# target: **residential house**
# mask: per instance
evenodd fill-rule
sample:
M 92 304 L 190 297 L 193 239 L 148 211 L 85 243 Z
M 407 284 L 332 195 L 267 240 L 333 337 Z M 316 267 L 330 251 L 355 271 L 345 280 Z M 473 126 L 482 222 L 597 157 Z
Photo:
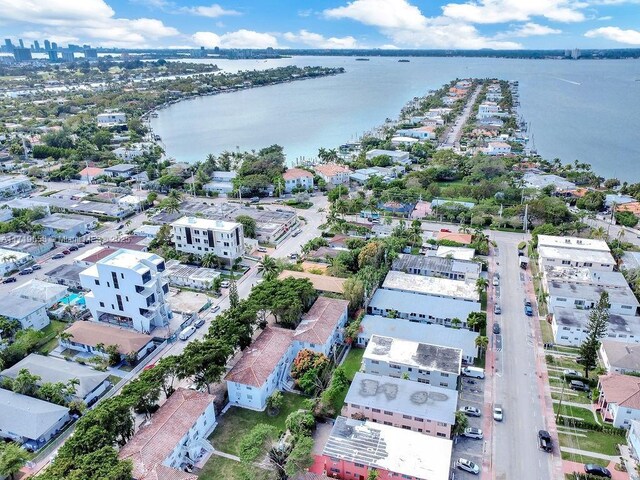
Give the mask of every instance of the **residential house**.
M 220 277 L 220 272 L 212 268 L 198 267 L 182 264 L 177 260 L 171 260 L 167 262 L 166 271 L 166 275 L 170 284 L 180 287 L 187 287 L 199 290 L 210 290 L 216 278 Z
M 411 480 L 448 480 L 450 476 L 450 466 L 453 441 L 378 423 L 349 419 L 340 415 L 335 421 L 321 455 L 316 457 L 316 463 L 320 462 L 323 466 L 324 472 L 331 477 L 346 480 L 370 478 L 369 471 L 376 470 L 378 480 L 393 480 L 400 478 Z
M 603 339 L 599 351 L 599 356 L 607 373 L 614 373 L 623 374 L 640 372 L 640 345 L 632 344 L 615 340 Z M 637 340 L 640 342 L 640 338 Z
M 478 119 L 482 119 L 492 117 L 498 117 L 503 114 L 500 108 L 495 102 L 485 101 L 479 105 L 477 116 Z
M 69 241 L 74 241 L 78 237 L 83 235 L 97 226 L 97 220 L 93 217 L 74 214 L 55 213 L 34 221 L 34 223 L 43 227 L 42 234 L 46 236 Z
M 228 265 L 232 264 L 245 253 L 243 225 L 239 223 L 185 216 L 172 223 L 173 241 L 177 251 L 194 254 L 202 256 L 208 253 L 214 254 Z
M 70 418 L 68 408 L 7 390 L 0 388 L 0 437 L 20 443 L 27 449 L 38 450 L 61 431 Z
M 480 295 L 474 282 L 469 281 L 453 280 L 448 278 L 430 277 L 402 272 L 402 271 L 391 270 L 388 273 L 382 285 L 382 289 L 412 293 L 417 293 L 422 295 L 439 297 L 457 299 L 469 302 L 479 303 L 480 299 Z
M 35 279 L 33 279 L 13 289 L 10 294 L 14 297 L 30 300 L 45 304 L 46 308 L 50 308 L 67 295 L 68 291 L 67 287 L 57 284 Z
M 102 372 L 76 362 L 70 362 L 60 358 L 32 353 L 13 366 L 0 372 L 0 376 L 8 378 L 15 379 L 21 370 L 26 369 L 33 375 L 40 377 L 37 383 L 62 383 L 66 385 L 73 380 L 78 380 L 75 393 L 71 398 L 82 401 L 87 405 L 91 405 L 107 391 L 110 385 L 108 372 Z
M 600 376 L 598 382 L 598 390 L 600 394 L 597 404 L 597 408 L 600 412 L 605 422 L 611 423 L 614 427 L 621 428 L 630 428 L 632 420 L 640 420 L 640 378 L 634 376 L 611 373 L 609 374 Z
M 401 254 L 393 261 L 392 270 L 412 274 L 433 277 L 444 278 L 454 280 L 471 281 L 475 282 L 480 277 L 481 267 L 478 262 L 459 260 L 453 258 L 417 255 Z
M 104 169 L 104 174 L 111 177 L 118 177 L 127 179 L 133 176 L 137 171 L 137 166 L 133 164 L 128 164 L 124 163 L 111 166 Z
M 478 348 L 475 342 L 480 333 L 463 328 L 452 328 L 436 324 L 421 323 L 399 318 L 390 318 L 377 315 L 365 315 L 361 321 L 360 328 L 354 343 L 360 347 L 366 347 L 372 335 L 376 334 L 382 336 L 417 342 L 424 342 L 458 349 L 462 350 L 462 362 L 468 364 L 473 364 L 478 355 Z
M 7 250 L 27 254 L 33 257 L 38 257 L 50 251 L 54 247 L 54 243 L 52 239 L 42 236 L 35 236 L 13 233 L 7 233 L 5 234 L 0 234 L 0 246 L 2 250 Z
M 150 352 L 155 349 L 155 345 L 151 336 L 130 330 L 122 328 L 90 321 L 76 321 L 67 328 L 64 332 L 70 335 L 69 339 L 60 339 L 59 344 L 64 348 L 81 352 L 85 352 L 94 355 L 106 356 L 105 352 L 100 348 L 101 345 L 105 347 L 112 345 L 116 345 L 119 353 L 123 356 L 136 353 L 139 360 L 143 358 Z
M 21 193 L 27 192 L 31 190 L 33 186 L 30 180 L 27 176 L 23 175 L 9 176 L 11 175 L 0 175 L 0 196 L 5 197 L 9 197 Z
M 608 246 L 605 241 L 601 240 L 573 237 L 563 237 L 544 235 L 539 235 L 538 244 L 539 265 L 542 270 L 547 266 L 562 266 L 585 267 L 595 270 L 608 271 L 612 271 L 616 263 L 611 254 Z
M 98 261 L 80 274 L 81 284 L 87 290 L 91 291 L 85 295 L 86 306 L 91 312 L 94 321 L 109 323 L 134 329 L 139 332 L 148 333 L 154 328 L 166 326 L 172 316 L 171 310 L 165 300 L 169 290 L 168 281 L 164 275 L 165 265 L 164 259 L 155 254 L 132 250 L 120 249 Z
M 167 400 L 120 450 L 118 456 L 120 460 L 129 460 L 133 463 L 132 480 L 196 480 L 197 476 L 185 472 L 185 468 L 191 468 L 205 455 L 214 449 L 206 439 L 216 425 L 216 418 L 212 395 L 179 387 Z
M 435 131 L 436 127 L 430 126 L 424 126 L 420 127 L 407 129 L 400 129 L 396 131 L 396 135 L 409 137 L 418 139 L 419 140 L 430 140 L 436 138 Z
M 397 136 L 392 137 L 391 142 L 392 145 L 396 147 L 404 145 L 410 146 L 419 142 L 420 140 L 417 139 L 412 137 L 406 136 L 397 135 Z
M 320 296 L 303 316 L 293 335 L 293 346 L 296 354 L 303 349 L 310 349 L 330 357 L 334 346 L 344 341 L 344 330 L 348 317 L 348 301 Z
M 121 112 L 105 112 L 97 115 L 97 123 L 99 127 L 105 127 L 122 126 L 126 125 L 127 121 L 126 114 Z
M 552 174 L 546 174 L 542 171 L 534 170 L 525 172 L 522 179 L 524 183 L 525 187 L 540 190 L 549 186 L 553 186 L 558 191 L 573 190 L 577 187 L 575 183 L 571 182 L 560 176 Z
M 461 371 L 462 353 L 460 349 L 376 335 L 374 333 L 371 337 L 363 355 L 362 368 L 365 373 L 401 378 L 406 376 L 408 380 L 416 381 L 452 390 L 458 389 L 458 380 Z
M 224 171 L 214 171 L 211 176 L 211 181 L 203 186 L 203 190 L 210 192 L 215 192 L 219 194 L 223 194 L 227 195 L 233 192 L 234 190 L 233 180 L 236 178 L 237 174 L 235 171 L 230 172 Z
M 555 306 L 552 311 L 552 317 L 551 324 L 554 340 L 557 344 L 577 347 L 586 340 L 588 332 L 589 314 L 589 310 Z M 623 315 L 610 312 L 607 329 L 606 338 L 630 344 L 640 343 L 640 317 L 632 315 Z
M 81 177 L 81 180 L 85 180 L 89 183 L 92 183 L 95 178 L 100 176 L 104 174 L 104 169 L 96 167 L 86 167 L 78 173 Z
M 471 261 L 475 256 L 475 249 L 466 247 L 458 247 L 439 245 L 435 252 L 435 256 L 440 257 L 449 257 L 454 259 L 461 260 Z
M 488 145 L 484 151 L 488 155 L 494 156 L 503 155 L 507 155 L 511 154 L 511 145 L 505 142 L 498 142 L 494 141 L 492 142 L 488 142 Z
M 398 318 L 424 323 L 434 323 L 446 326 L 457 326 L 463 328 L 467 327 L 466 321 L 470 313 L 482 311 L 479 302 L 473 302 L 447 297 L 431 296 L 413 292 L 405 292 L 378 288 L 374 294 L 367 308 L 369 314 Z
M 134 146 L 126 147 L 119 147 L 113 150 L 114 155 L 121 160 L 125 161 L 129 161 L 134 160 L 139 157 L 143 155 L 145 151 L 139 144 Z
M 325 181 L 327 188 L 331 188 L 338 185 L 348 184 L 350 171 L 348 168 L 334 163 L 327 163 L 314 166 L 314 170 L 318 176 Z
M 314 184 L 313 179 L 314 178 L 313 174 L 303 169 L 297 168 L 288 168 L 283 174 L 285 192 L 290 193 L 296 189 L 303 189 L 308 190 L 313 189 Z
M 58 284 L 66 286 L 70 288 L 78 289 L 82 288 L 80 277 L 80 274 L 88 267 L 80 264 L 63 264 L 45 273 L 45 276 L 51 281 Z
M 31 328 L 35 330 L 41 330 L 50 324 L 50 320 L 46 312 L 47 306 L 44 302 L 36 301 L 26 298 L 22 298 L 7 294 L 0 296 L 0 315 L 10 320 L 18 321 L 23 329 Z
M 32 255 L 28 253 L 25 253 L 4 248 L 0 248 L 0 275 L 5 275 L 10 272 L 18 269 L 25 264 L 32 260 Z
M 407 166 L 411 164 L 411 161 L 409 152 L 398 150 L 373 149 L 366 152 L 365 157 L 368 161 L 379 156 L 386 156 L 390 157 L 393 163 L 396 164 Z
M 304 272 L 300 272 L 288 270 L 283 270 L 278 278 L 281 280 L 286 278 L 307 279 L 311 282 L 314 287 L 314 289 L 321 293 L 342 294 L 344 293 L 344 284 L 346 280 L 345 278 L 332 277 L 327 275 L 323 275 Z
M 450 438 L 455 421 L 458 399 L 457 393 L 447 389 L 401 379 L 358 372 L 354 377 L 345 399 L 345 404 L 341 414 L 348 418 L 366 419 L 373 422 L 438 437 Z

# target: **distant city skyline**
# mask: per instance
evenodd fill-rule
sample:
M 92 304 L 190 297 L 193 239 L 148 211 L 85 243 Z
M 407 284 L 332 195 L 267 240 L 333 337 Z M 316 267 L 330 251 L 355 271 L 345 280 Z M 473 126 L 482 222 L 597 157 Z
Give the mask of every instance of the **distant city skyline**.
M 3 35 L 17 45 L 22 38 L 26 48 L 34 45 L 36 52 L 49 50 L 45 41 L 63 46 L 68 44 L 131 48 L 214 48 L 312 48 L 329 49 L 342 48 L 479 49 L 483 48 L 504 49 L 627 48 L 640 46 L 640 2 L 636 0 L 456 0 L 309 0 L 296 6 L 274 0 L 240 0 L 206 3 L 165 0 L 26 0 L 19 2 L 0 0 L 0 9 L 3 13 Z

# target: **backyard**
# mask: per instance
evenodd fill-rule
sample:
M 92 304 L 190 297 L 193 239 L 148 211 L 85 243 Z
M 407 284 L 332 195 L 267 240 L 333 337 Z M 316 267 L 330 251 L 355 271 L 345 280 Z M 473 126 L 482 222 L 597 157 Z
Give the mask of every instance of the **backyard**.
M 274 472 L 268 471 L 257 467 L 249 466 L 243 466 L 237 461 L 214 455 L 212 455 L 197 477 L 201 480 L 217 480 L 221 479 L 228 480 L 245 480 L 249 478 L 252 480 L 270 480 L 274 478 Z
M 41 346 L 38 349 L 39 353 L 44 354 L 48 354 L 58 346 L 58 334 L 70 325 L 68 323 L 56 320 L 51 320 L 50 324 L 41 331 L 44 335 Z

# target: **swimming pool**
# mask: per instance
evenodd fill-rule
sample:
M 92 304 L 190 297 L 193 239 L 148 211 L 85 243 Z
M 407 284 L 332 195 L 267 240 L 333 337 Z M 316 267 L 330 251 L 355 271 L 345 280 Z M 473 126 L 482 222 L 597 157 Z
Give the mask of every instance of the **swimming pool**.
M 84 306 L 85 304 L 85 300 L 83 294 L 75 293 L 71 293 L 61 299 L 61 303 L 68 305 L 80 305 Z

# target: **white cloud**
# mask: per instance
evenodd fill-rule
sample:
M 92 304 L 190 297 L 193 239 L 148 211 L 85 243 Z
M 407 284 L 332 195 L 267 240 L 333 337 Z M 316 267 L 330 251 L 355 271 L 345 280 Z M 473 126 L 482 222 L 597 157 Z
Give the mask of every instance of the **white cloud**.
M 521 44 L 510 41 L 500 41 L 482 36 L 475 27 L 465 22 L 441 16 L 429 18 L 424 16 L 420 10 L 406 0 L 356 0 L 344 6 L 324 11 L 325 17 L 336 19 L 351 19 L 367 25 L 378 27 L 382 33 L 392 40 L 393 44 L 399 47 L 412 48 L 450 48 L 473 49 L 487 48 L 502 49 L 514 49 L 521 48 Z
M 596 20 L 600 21 L 608 21 L 613 19 L 613 17 L 611 16 L 604 16 L 596 18 L 598 19 Z
M 168 37 L 176 36 L 180 33 L 175 28 L 164 25 L 162 21 L 156 19 L 144 18 L 132 19 L 116 18 L 114 10 L 102 0 L 84 0 L 77 2 L 73 2 L 66 0 L 47 0 L 46 2 L 37 0 L 22 0 L 18 2 L 11 0 L 0 0 L 0 10 L 4 19 L 10 21 L 15 25 L 38 26 L 49 36 L 53 38 L 68 38 L 72 36 L 81 40 L 93 40 L 107 45 L 124 47 L 129 46 L 147 46 L 156 44 L 157 40 Z
M 229 9 L 230 10 L 225 9 L 218 4 L 213 4 L 209 6 L 184 7 L 179 10 L 182 12 L 189 13 L 195 15 L 207 17 L 212 18 L 217 18 L 222 16 L 237 15 L 242 14 L 238 11 Z
M 503 38 L 519 37 L 542 36 L 556 34 L 561 34 L 562 30 L 552 28 L 548 26 L 530 22 L 528 22 L 512 30 L 495 35 L 494 38 L 498 39 Z
M 192 35 L 192 39 L 196 45 L 212 48 L 217 46 L 223 48 L 266 48 L 271 47 L 276 48 L 278 45 L 277 39 L 274 35 L 267 33 L 263 33 L 242 29 L 234 32 L 230 32 L 220 35 L 213 32 L 197 32 Z
M 480 0 L 463 3 L 450 3 L 443 6 L 443 15 L 450 18 L 470 23 L 487 24 L 502 23 L 514 21 L 526 21 L 536 16 L 540 16 L 556 22 L 579 22 L 587 19 L 581 10 L 588 4 L 577 0 Z
M 381 46 L 380 45 L 380 49 L 387 50 L 397 50 L 400 48 L 392 44 L 385 44 Z
M 618 27 L 602 27 L 596 29 L 590 30 L 585 33 L 585 37 L 592 38 L 605 38 L 617 42 L 632 45 L 640 45 L 640 31 L 631 29 L 625 30 Z
M 291 42 L 300 43 L 313 48 L 332 49 L 350 49 L 357 48 L 357 42 L 355 38 L 351 36 L 341 37 L 333 37 L 327 38 L 320 34 L 307 31 L 308 30 L 301 30 L 297 33 L 288 32 L 282 35 L 287 41 Z

